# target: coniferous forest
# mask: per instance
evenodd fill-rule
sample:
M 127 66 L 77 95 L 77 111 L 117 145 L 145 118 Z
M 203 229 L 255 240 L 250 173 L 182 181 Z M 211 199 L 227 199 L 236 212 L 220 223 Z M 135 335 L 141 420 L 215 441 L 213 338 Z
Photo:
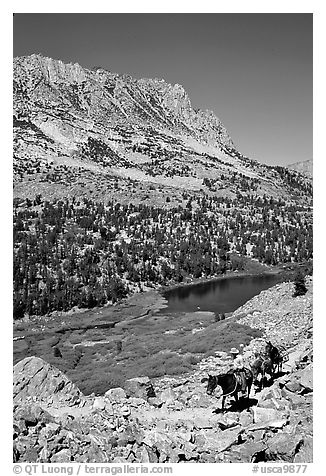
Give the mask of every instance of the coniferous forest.
M 312 257 L 312 226 L 311 209 L 268 197 L 244 196 L 240 195 L 235 199 L 187 195 L 187 207 L 160 208 L 142 204 L 99 203 L 86 198 L 80 201 L 75 198 L 48 202 L 40 194 L 33 200 L 14 199 L 14 318 L 18 319 L 26 315 L 43 315 L 55 311 L 67 311 L 74 307 L 89 308 L 115 302 L 133 292 L 160 285 L 183 282 L 187 278 L 213 277 L 231 270 L 242 270 L 247 256 L 267 265 L 309 261 Z

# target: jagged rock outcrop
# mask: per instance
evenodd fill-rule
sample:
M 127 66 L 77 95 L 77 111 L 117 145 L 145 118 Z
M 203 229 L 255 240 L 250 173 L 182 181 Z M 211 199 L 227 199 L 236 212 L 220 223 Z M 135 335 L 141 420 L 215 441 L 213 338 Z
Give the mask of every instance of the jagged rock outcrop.
M 17 57 L 14 61 L 14 111 L 17 118 L 29 117 L 44 133 L 51 135 L 51 128 L 44 124 L 49 121 L 52 125 L 52 134 L 60 122 L 69 125 L 74 118 L 84 121 L 84 136 L 77 137 L 67 131 L 52 137 L 60 142 L 65 136 L 76 145 L 87 138 L 88 132 L 97 132 L 104 128 L 132 122 L 133 126 L 157 127 L 174 133 L 182 133 L 190 135 L 201 141 L 215 145 L 221 144 L 233 147 L 233 144 L 224 127 L 212 112 L 195 111 L 191 106 L 190 100 L 182 86 L 177 84 L 171 85 L 160 79 L 135 79 L 129 76 L 115 74 L 100 68 L 93 70 L 83 68 L 78 64 L 66 64 L 61 61 L 37 55 L 32 55 L 27 57 Z M 62 114 L 62 107 L 71 109 L 69 115 L 66 119 Z M 38 115 L 43 112 L 43 117 Z
M 14 404 L 23 401 L 29 397 L 35 400 L 42 401 L 48 401 L 57 403 L 74 404 L 79 403 L 83 397 L 80 391 L 63 373 L 40 358 L 34 357 L 28 357 L 19 362 L 14 366 L 13 381 L 13 392 Z

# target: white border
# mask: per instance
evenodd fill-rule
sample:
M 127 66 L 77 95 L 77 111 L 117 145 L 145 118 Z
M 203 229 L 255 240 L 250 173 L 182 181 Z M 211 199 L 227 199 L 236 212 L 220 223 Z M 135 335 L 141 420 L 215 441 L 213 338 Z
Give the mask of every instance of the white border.
M 2 254 L 1 273 L 2 309 L 3 335 L 1 349 L 2 364 L 3 362 L 1 402 L 2 413 L 6 417 L 2 426 L 1 460 L 6 464 L 2 474 L 11 474 L 12 470 L 11 410 L 12 404 L 12 297 L 12 220 L 11 216 L 12 204 L 12 124 L 11 120 L 12 110 L 11 86 L 12 82 L 12 13 L 117 13 L 171 13 L 303 13 L 314 13 L 314 206 L 314 254 L 314 325 L 315 333 L 314 342 L 315 366 L 314 377 L 315 381 L 314 404 L 314 464 L 308 468 L 307 474 L 322 474 L 322 464 L 325 452 L 324 416 L 326 411 L 324 400 L 324 392 L 325 364 L 324 360 L 325 320 L 324 304 L 322 299 L 325 292 L 323 279 L 325 266 L 324 236 L 325 206 L 324 182 L 326 178 L 324 172 L 326 159 L 324 151 L 325 122 L 324 118 L 325 104 L 325 35 L 326 21 L 323 3 L 315 1 L 277 1 L 270 2 L 246 1 L 189 3 L 189 1 L 173 1 L 169 0 L 122 2 L 94 1 L 88 2 L 66 1 L 58 0 L 54 3 L 37 1 L 15 1 L 1 6 L 1 76 L 1 128 L 2 134 L 0 187 L 2 219 L 1 248 Z M 251 474 L 251 465 L 239 465 L 205 465 L 204 471 L 212 474 L 219 470 L 225 474 Z M 173 474 L 187 474 L 202 468 L 187 464 L 178 465 Z

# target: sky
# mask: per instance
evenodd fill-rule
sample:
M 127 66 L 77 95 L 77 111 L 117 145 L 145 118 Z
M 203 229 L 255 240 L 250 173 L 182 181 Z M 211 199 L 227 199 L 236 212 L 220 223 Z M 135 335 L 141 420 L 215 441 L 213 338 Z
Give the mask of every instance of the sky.
M 194 108 L 213 110 L 225 126 L 238 150 L 249 157 L 271 165 L 284 165 L 313 158 L 312 154 L 313 136 L 313 33 L 312 29 L 313 15 L 308 13 L 247 13 L 225 14 L 218 13 L 198 14 L 185 13 L 175 14 L 109 13 L 89 14 L 75 13 L 49 14 L 19 13 L 14 15 L 14 33 L 13 52 L 15 56 L 37 53 L 67 62 L 76 62 L 85 67 L 100 66 L 113 72 L 130 75 L 137 78 L 146 77 L 164 78 L 167 82 L 181 84 L 187 92 Z

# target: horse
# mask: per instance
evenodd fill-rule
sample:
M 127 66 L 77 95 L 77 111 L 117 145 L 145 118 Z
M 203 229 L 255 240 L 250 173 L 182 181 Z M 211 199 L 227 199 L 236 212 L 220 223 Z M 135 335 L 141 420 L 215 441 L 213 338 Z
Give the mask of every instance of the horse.
M 272 360 L 268 357 L 259 356 L 256 359 L 251 365 L 251 369 L 253 376 L 253 380 L 256 381 L 259 374 L 261 374 L 260 390 L 263 388 L 264 384 L 265 374 L 266 372 L 271 375 L 272 379 L 274 375 L 274 368 Z
M 222 411 L 224 411 L 225 400 L 227 396 L 234 396 L 237 404 L 238 402 L 238 393 L 241 389 L 241 383 L 233 371 L 229 372 L 215 376 L 209 375 L 208 379 L 204 378 L 202 382 L 208 381 L 207 387 L 206 391 L 208 395 L 212 395 L 214 391 L 218 385 L 222 388 Z M 253 380 L 253 375 L 250 369 L 245 369 L 245 378 L 247 394 L 247 401 L 249 401 L 249 397 L 252 384 Z
M 274 371 L 275 372 L 277 368 L 277 370 L 278 374 L 282 369 L 282 364 L 284 360 L 284 359 L 279 349 L 273 345 L 270 341 L 268 341 L 266 347 L 266 352 L 272 362 Z

